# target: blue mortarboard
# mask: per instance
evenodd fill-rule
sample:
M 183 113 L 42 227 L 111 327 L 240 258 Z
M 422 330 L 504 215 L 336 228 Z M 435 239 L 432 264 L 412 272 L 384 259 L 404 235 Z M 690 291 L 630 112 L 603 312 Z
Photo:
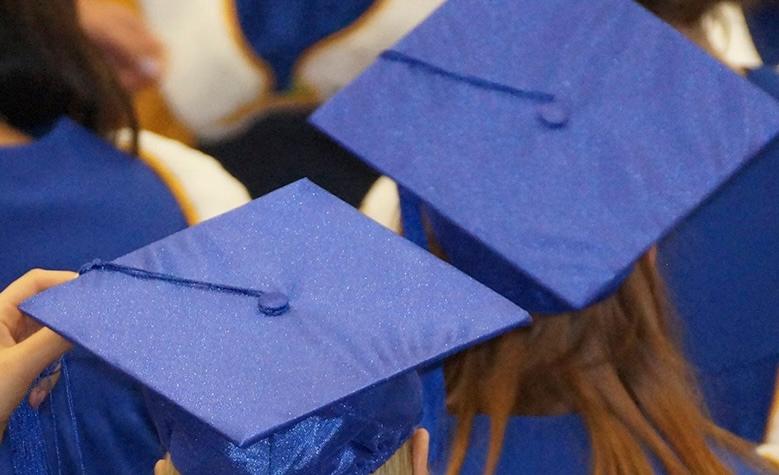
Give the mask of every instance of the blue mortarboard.
M 422 204 L 440 245 L 451 263 L 530 311 L 549 313 L 584 308 L 613 291 L 630 269 L 633 262 L 741 168 L 779 131 L 779 108 L 774 101 L 720 64 L 643 8 L 627 0 L 496 0 L 488 8 L 476 1 L 450 0 L 423 24 L 381 57 L 368 71 L 313 115 L 315 124 L 398 183 Z
M 195 434 L 194 440 L 213 441 L 216 433 L 234 449 L 251 447 L 295 423 L 307 423 L 305 418 L 345 413 L 333 407 L 344 403 L 361 409 L 349 411 L 352 423 L 332 426 L 330 432 L 354 430 L 354 424 L 376 425 L 366 402 L 352 402 L 361 392 L 396 383 L 406 372 L 529 321 L 528 315 L 509 301 L 370 220 L 304 179 L 220 217 L 173 235 L 109 263 L 96 262 L 84 267 L 81 278 L 26 301 L 23 310 L 138 380 L 177 408 L 178 413 L 215 430 L 214 434 Z M 372 409 L 380 413 L 387 401 L 379 397 Z M 307 468 L 322 461 L 312 454 Z
M 773 397 L 779 356 L 779 291 L 779 193 L 779 137 L 761 151 L 751 163 L 710 198 L 706 205 L 697 210 L 659 244 L 657 259 L 676 309 L 684 320 L 687 339 L 687 350 L 701 377 L 709 411 L 718 423 L 742 437 L 758 442 L 763 439 Z M 779 77 L 773 69 L 767 67 L 748 74 L 752 81 L 779 99 Z

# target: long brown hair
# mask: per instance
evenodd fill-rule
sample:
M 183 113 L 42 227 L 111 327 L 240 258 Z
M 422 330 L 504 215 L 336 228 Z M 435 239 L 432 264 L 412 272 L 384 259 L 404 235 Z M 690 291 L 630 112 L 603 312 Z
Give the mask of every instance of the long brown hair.
M 650 258 L 646 255 L 614 295 L 584 310 L 552 316 L 537 316 L 532 328 L 517 330 L 460 354 L 448 361 L 445 367 L 449 410 L 458 420 L 449 472 L 457 474 L 465 458 L 474 415 L 481 413 L 491 416 L 491 442 L 485 473 L 493 473 L 499 461 L 506 426 L 511 416 L 526 414 L 552 414 L 572 411 L 581 415 L 588 429 L 592 450 L 592 474 L 652 474 L 653 470 L 648 455 L 653 456 L 669 474 L 703 473 L 725 474 L 731 471 L 714 450 L 723 449 L 761 467 L 750 445 L 715 425 L 706 414 L 694 376 L 681 352 L 674 321 L 666 300 L 662 282 Z
M 117 128 L 130 127 L 137 138 L 137 125 L 131 101 L 100 54 L 85 36 L 79 25 L 77 9 L 73 0 L 0 0 L 0 104 L 0 113 L 10 125 L 29 132 L 48 126 L 60 116 L 67 116 L 101 135 L 109 137 Z
M 730 452 L 756 468 L 767 472 L 771 469 L 756 456 L 751 445 L 716 425 L 708 416 L 694 375 L 682 353 L 675 318 L 666 298 L 664 286 L 649 255 L 642 258 L 616 294 L 582 311 L 552 316 L 536 315 L 532 328 L 515 331 L 455 356 L 445 364 L 448 409 L 458 419 L 448 473 L 458 473 L 466 457 L 474 417 L 481 413 L 491 417 L 490 447 L 484 473 L 493 474 L 499 461 L 507 424 L 512 415 L 576 412 L 583 418 L 589 432 L 592 454 L 592 474 L 654 474 L 649 455 L 653 456 L 669 474 L 703 473 L 726 474 L 732 471 L 714 450 Z M 699 33 L 701 17 L 720 2 L 716 0 L 636 0 L 678 29 L 693 33 L 694 41 L 706 37 Z

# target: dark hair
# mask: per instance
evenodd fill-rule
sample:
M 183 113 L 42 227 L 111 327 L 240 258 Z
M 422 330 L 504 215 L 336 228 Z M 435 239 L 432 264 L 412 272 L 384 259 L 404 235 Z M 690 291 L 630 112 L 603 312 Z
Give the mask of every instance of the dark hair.
M 131 101 L 100 54 L 85 36 L 79 25 L 77 9 L 73 0 L 0 0 L 0 104 L 0 113 L 10 125 L 29 132 L 49 125 L 59 117 L 66 116 L 99 134 L 106 136 L 119 127 L 129 127 L 137 133 L 137 125 Z

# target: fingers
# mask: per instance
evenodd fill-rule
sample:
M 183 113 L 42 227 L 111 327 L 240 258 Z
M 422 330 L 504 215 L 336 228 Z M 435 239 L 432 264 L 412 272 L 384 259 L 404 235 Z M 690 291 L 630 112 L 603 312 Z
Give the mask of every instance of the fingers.
M 21 343 L 0 351 L 0 417 L 5 420 L 22 399 L 34 381 L 41 373 L 71 347 L 67 342 L 51 330 L 43 328 Z M 56 374 L 45 379 L 30 392 L 29 399 L 30 405 L 36 409 L 43 401 L 57 382 L 58 378 Z
M 70 347 L 64 340 L 49 329 L 42 329 L 20 344 L 0 350 L 0 441 L 8 420 L 11 414 L 22 400 L 33 382 L 45 369 Z M 30 393 L 30 403 L 36 408 L 44 399 L 56 382 L 56 378 L 49 378 L 42 387 Z
M 165 59 L 163 45 L 150 30 L 140 16 L 125 6 L 101 0 L 82 0 L 79 4 L 82 25 L 87 34 L 103 53 L 107 61 L 116 71 L 124 87 L 133 92 L 158 82 L 163 75 Z
M 40 329 L 40 325 L 23 315 L 17 308 L 23 301 L 44 290 L 69 281 L 77 277 L 76 273 L 63 271 L 47 271 L 36 269 L 30 271 L 12 283 L 0 293 L 0 347 L 6 347 L 11 346 L 36 331 Z
M 139 25 L 126 24 L 110 25 L 111 29 L 101 34 L 94 40 L 103 52 L 108 63 L 117 71 L 124 86 L 131 90 L 136 90 L 157 82 L 162 78 L 164 59 L 162 46 L 151 33 L 142 26 L 138 20 Z
M 77 273 L 66 271 L 54 271 L 37 269 L 33 269 L 12 283 L 4 290 L 0 294 L 0 299 L 4 304 L 16 307 L 25 300 L 42 291 L 57 285 L 59 285 L 74 279 L 77 277 Z
M 164 58 L 164 48 L 161 42 L 157 38 L 149 29 L 139 16 L 129 12 L 124 18 L 123 24 L 125 35 L 124 37 L 131 41 L 126 42 L 127 48 L 135 59 L 137 63 L 142 64 L 144 59 L 151 60 L 161 63 Z M 153 71 L 146 71 L 150 73 Z
M 170 454 L 167 453 L 165 459 L 158 461 L 154 468 L 154 475 L 179 475 L 172 462 Z
M 0 293 L 0 438 L 4 432 L 9 416 L 24 397 L 34 380 L 49 366 L 70 348 L 70 344 L 48 328 L 41 328 L 33 332 L 29 330 L 38 326 L 29 324 L 31 320 L 25 317 L 17 308 L 19 304 L 28 298 L 48 288 L 74 279 L 78 275 L 72 272 L 32 270 L 11 284 Z M 50 376 L 30 392 L 29 401 L 33 407 L 38 407 L 52 389 L 58 378 Z
M 56 373 L 42 380 L 31 390 L 28 398 L 29 404 L 33 409 L 37 409 L 43 402 L 52 390 L 59 380 L 61 374 L 58 369 Z
M 63 354 L 72 347 L 69 342 L 48 328 L 42 328 L 28 338 L 14 346 L 7 349 L 9 361 L 17 378 L 23 381 L 29 381 L 27 387 L 40 374 Z

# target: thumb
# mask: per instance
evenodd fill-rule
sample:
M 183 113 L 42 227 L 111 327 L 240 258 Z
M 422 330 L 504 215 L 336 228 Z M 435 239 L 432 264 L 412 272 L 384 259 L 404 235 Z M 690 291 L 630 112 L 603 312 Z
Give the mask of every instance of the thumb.
M 2 442 L 10 416 L 28 390 L 35 378 L 60 356 L 71 347 L 69 343 L 51 330 L 43 328 L 32 335 L 21 343 L 0 350 L 0 442 Z
M 71 347 L 69 342 L 48 328 L 42 328 L 21 342 L 7 349 L 11 365 L 11 369 L 18 381 L 25 381 L 31 384 L 34 379 Z

